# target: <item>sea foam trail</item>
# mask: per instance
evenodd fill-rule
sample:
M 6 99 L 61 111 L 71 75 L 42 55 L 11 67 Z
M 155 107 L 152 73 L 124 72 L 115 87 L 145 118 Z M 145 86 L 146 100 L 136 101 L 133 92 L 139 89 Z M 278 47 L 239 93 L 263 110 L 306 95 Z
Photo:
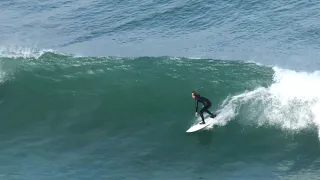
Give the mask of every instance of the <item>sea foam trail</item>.
M 245 92 L 239 95 L 231 96 L 224 100 L 219 111 L 224 120 L 218 124 L 223 125 L 236 116 L 246 116 L 249 122 L 245 122 L 258 126 L 267 125 L 273 125 L 285 130 L 296 131 L 312 127 L 312 125 L 316 125 L 319 130 L 320 126 L 320 73 L 317 71 L 312 73 L 302 72 L 297 72 L 276 67 L 272 68 L 275 72 L 273 78 L 273 83 L 268 87 L 259 87 L 252 91 Z M 320 132 L 318 129 L 318 135 L 320 139 Z

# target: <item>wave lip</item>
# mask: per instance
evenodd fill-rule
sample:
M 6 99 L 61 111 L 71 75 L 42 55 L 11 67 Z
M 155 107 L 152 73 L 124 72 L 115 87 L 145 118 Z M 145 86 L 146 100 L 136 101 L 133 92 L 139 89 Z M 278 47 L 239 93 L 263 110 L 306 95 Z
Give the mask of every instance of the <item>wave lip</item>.
M 238 95 L 232 96 L 225 99 L 221 106 L 220 112 L 225 116 L 225 122 L 236 116 L 245 116 L 247 120 L 245 123 L 252 124 L 260 126 L 265 125 L 270 125 L 275 126 L 284 130 L 288 130 L 293 132 L 314 127 L 314 125 L 320 130 L 320 73 L 316 71 L 312 73 L 300 72 L 273 67 L 274 72 L 273 83 L 267 87 L 259 87 L 252 91 L 245 92 Z M 320 132 L 318 129 L 318 135 L 320 139 Z
M 58 53 L 51 49 L 44 49 L 40 50 L 36 48 L 30 48 L 26 47 L 16 46 L 13 45 L 13 46 L 0 47 L 0 57 L 5 58 L 33 58 L 37 59 L 47 52 L 51 52 Z

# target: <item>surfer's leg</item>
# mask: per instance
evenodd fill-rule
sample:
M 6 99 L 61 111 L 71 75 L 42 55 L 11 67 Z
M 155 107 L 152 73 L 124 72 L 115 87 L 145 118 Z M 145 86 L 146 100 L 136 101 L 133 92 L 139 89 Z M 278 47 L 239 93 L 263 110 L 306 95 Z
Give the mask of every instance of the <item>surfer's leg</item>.
M 204 110 L 205 112 L 205 107 L 202 107 L 201 111 L 200 109 L 200 116 L 202 119 L 202 120 L 201 124 L 205 124 L 204 118 L 203 115 Z
M 214 114 L 207 109 L 205 109 L 205 113 L 206 111 L 209 115 L 210 113 L 210 117 L 213 118 L 217 116 L 218 115 Z
M 204 111 L 208 113 L 209 114 L 211 118 L 215 118 L 217 115 L 212 113 L 209 109 L 211 106 L 211 104 L 207 104 L 207 105 L 203 107 Z

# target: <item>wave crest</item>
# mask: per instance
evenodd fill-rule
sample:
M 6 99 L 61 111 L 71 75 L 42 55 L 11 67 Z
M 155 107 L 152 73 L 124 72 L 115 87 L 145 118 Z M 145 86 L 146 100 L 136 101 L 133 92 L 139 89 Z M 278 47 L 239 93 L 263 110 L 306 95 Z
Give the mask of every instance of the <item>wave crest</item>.
M 245 116 L 246 123 L 252 124 L 256 126 L 269 125 L 273 125 L 285 130 L 297 131 L 310 128 L 315 125 L 319 130 L 320 126 L 320 77 L 319 72 L 308 73 L 306 72 L 297 72 L 274 67 L 275 73 L 273 79 L 273 83 L 268 87 L 259 87 L 252 91 L 245 92 L 238 95 L 228 97 L 221 105 L 221 109 L 218 111 L 225 117 L 224 124 L 225 124 L 235 116 Z M 320 131 L 317 132 L 320 139 Z

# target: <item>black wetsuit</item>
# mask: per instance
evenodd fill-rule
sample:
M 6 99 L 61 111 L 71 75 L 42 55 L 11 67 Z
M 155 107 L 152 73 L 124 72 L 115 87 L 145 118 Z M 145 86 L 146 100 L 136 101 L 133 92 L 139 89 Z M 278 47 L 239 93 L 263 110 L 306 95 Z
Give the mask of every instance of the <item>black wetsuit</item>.
M 210 100 L 206 99 L 208 98 L 202 97 L 199 95 L 195 97 L 195 100 L 196 112 L 198 112 L 198 104 L 199 102 L 203 104 L 203 106 L 200 111 L 200 115 L 202 119 L 202 122 L 205 123 L 203 115 L 203 112 L 206 112 L 212 116 L 210 117 L 214 118 L 216 115 L 212 113 L 208 110 L 211 106 L 211 104 Z

